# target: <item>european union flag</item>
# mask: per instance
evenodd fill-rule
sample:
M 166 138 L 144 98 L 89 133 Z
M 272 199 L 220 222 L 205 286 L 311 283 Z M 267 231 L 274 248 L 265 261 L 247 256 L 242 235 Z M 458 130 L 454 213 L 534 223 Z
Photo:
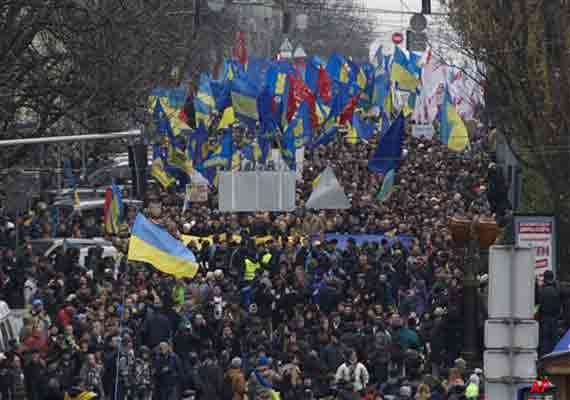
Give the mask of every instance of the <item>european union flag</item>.
M 379 140 L 378 146 L 368 164 L 368 168 L 372 171 L 383 174 L 392 169 L 396 169 L 400 161 L 403 145 L 405 130 L 405 119 L 402 112 L 392 124 L 387 132 Z

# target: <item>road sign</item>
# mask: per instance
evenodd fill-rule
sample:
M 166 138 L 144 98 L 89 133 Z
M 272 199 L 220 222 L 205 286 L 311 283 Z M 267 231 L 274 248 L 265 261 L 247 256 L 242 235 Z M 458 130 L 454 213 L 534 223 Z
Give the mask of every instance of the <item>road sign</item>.
M 399 32 L 396 32 L 392 34 L 392 42 L 396 45 L 398 45 L 402 43 L 404 39 L 404 38 L 403 34 Z
M 410 26 L 414 31 L 419 32 L 423 31 L 426 29 L 427 25 L 427 21 L 426 17 L 422 14 L 416 13 L 411 17 L 410 22 Z
M 489 319 L 499 319 L 512 318 L 533 320 L 534 316 L 535 298 L 534 252 L 529 248 L 505 246 L 492 246 L 489 257 L 489 286 L 488 309 Z
M 421 52 L 425 51 L 427 47 L 427 34 L 424 32 L 419 32 L 411 30 L 407 30 L 406 35 L 406 47 L 408 51 Z
M 536 379 L 537 373 L 536 365 L 537 359 L 537 351 L 523 351 L 513 354 L 512 361 L 508 352 L 499 350 L 488 350 L 484 352 L 484 368 L 485 378 L 489 380 L 501 380 L 508 377 L 511 377 L 522 380 L 532 380 Z M 511 373 L 511 366 L 512 368 L 512 376 Z
M 500 320 L 487 320 L 485 323 L 485 344 L 488 349 L 502 349 L 510 346 L 510 341 L 511 327 Z M 539 333 L 538 322 L 528 320 L 530 321 L 521 321 L 512 328 L 514 332 L 513 336 L 514 342 L 513 346 L 520 349 L 535 350 L 538 346 L 538 337 Z

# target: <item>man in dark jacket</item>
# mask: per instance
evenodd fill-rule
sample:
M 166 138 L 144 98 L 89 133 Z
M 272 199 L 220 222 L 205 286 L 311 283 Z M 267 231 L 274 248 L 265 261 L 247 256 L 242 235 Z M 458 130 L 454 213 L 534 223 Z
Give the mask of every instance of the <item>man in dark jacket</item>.
M 157 310 L 149 315 L 143 325 L 142 331 L 143 339 L 143 344 L 147 346 L 151 349 L 155 348 L 161 342 L 170 340 L 173 335 L 173 329 L 171 320 L 163 310 Z
M 179 358 L 175 353 L 171 351 L 170 346 L 165 342 L 161 342 L 159 345 L 159 353 L 155 361 L 156 381 L 156 400 L 173 400 L 177 398 L 178 394 L 178 384 L 183 376 L 183 369 L 182 364 Z
M 557 340 L 558 332 L 559 319 L 561 311 L 561 297 L 560 290 L 557 284 L 554 280 L 554 276 L 552 271 L 544 271 L 544 285 L 539 289 L 537 303 L 539 307 L 540 346 L 539 344 L 540 355 L 544 355 L 549 353 L 553 350 Z

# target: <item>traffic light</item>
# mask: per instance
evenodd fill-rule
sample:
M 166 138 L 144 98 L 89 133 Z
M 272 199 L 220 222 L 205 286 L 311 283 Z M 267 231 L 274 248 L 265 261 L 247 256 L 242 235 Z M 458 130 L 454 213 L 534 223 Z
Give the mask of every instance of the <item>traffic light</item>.
M 431 0 L 422 0 L 422 14 L 431 14 Z
M 284 35 L 288 34 L 290 30 L 291 20 L 291 15 L 289 11 L 285 11 L 283 12 L 282 23 L 282 31 Z

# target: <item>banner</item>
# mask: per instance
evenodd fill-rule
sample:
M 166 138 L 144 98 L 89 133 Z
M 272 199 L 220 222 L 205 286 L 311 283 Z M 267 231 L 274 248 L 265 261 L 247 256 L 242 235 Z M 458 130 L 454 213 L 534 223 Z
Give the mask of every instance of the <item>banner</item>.
M 557 257 L 556 232 L 556 222 L 554 216 L 529 216 L 517 215 L 514 217 L 515 231 L 515 238 L 517 246 L 534 248 L 536 253 L 535 266 L 536 276 L 542 276 L 545 271 L 549 270 L 556 274 Z
M 412 125 L 412 136 L 416 138 L 425 137 L 432 139 L 431 138 L 433 137 L 434 133 L 434 129 L 432 124 L 414 124 L 416 125 Z
M 385 238 L 391 246 L 398 240 L 406 249 L 410 250 L 415 239 L 414 237 L 401 235 L 397 236 L 392 236 L 388 234 L 379 234 L 375 235 L 363 234 L 352 235 L 342 234 L 325 234 L 325 241 L 337 240 L 337 247 L 343 251 L 346 247 L 349 239 L 353 239 L 358 246 L 361 246 L 364 242 L 373 243 L 380 243 Z M 319 235 L 312 238 L 313 243 L 320 240 Z
M 200 184 L 195 184 L 191 185 L 191 187 L 189 197 L 189 201 L 192 202 L 207 202 L 208 200 L 208 195 L 209 189 L 207 184 L 198 183 Z

